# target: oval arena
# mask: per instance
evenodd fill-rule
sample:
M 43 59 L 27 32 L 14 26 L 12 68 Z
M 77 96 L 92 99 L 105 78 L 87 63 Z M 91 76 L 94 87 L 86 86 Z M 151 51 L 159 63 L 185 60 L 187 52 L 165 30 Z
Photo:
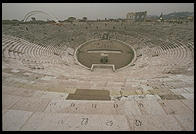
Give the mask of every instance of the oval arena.
M 92 70 L 94 66 L 106 67 L 109 65 L 113 66 L 114 68 L 113 70 L 119 69 L 129 65 L 134 63 L 133 62 L 132 60 L 136 59 L 136 56 L 135 51 L 132 47 L 125 43 L 121 41 L 112 39 L 114 40 L 108 39 L 110 38 L 105 39 L 102 37 L 101 39 L 91 40 L 84 43 L 78 47 L 75 51 L 75 56 L 80 65 Z M 103 61 L 105 57 L 105 59 L 107 60 Z

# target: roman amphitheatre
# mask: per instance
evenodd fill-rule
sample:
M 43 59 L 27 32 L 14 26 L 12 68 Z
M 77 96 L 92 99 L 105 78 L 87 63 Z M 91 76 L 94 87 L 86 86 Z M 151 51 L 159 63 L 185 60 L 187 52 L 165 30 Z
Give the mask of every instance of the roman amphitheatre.
M 182 23 L 157 22 L 107 21 L 84 21 L 82 22 L 75 21 L 71 22 L 62 22 L 59 26 L 57 22 L 40 24 L 36 23 L 2 24 L 2 107 L 3 131 L 25 131 L 33 130 L 37 131 L 41 130 L 78 131 L 101 130 L 122 131 L 138 131 L 153 130 L 166 131 L 170 130 L 175 131 L 190 131 L 194 130 L 194 28 L 194 22 Z

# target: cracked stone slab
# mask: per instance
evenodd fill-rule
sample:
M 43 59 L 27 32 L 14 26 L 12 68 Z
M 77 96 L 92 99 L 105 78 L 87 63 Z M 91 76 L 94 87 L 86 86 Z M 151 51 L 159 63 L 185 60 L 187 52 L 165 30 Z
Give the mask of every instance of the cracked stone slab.
M 157 100 L 138 100 L 136 101 L 138 106 L 140 109 L 142 114 L 145 115 L 166 115 L 165 111 L 163 109 L 159 103 L 158 104 Z
M 133 101 L 125 101 L 124 106 L 125 114 L 130 116 L 131 115 L 141 115 L 142 114 L 140 110 L 136 101 L 132 100 Z
M 184 128 L 185 130 L 190 131 L 194 131 L 194 114 L 177 114 L 173 116 L 175 116 L 175 117 L 181 124 Z
M 184 103 L 179 100 L 162 100 L 162 101 L 160 100 L 159 102 L 162 107 L 167 114 L 192 114 L 193 112 L 192 110 L 188 108 Z
M 154 101 L 162 99 L 159 97 L 161 96 L 156 95 L 152 95 L 146 94 L 148 95 L 135 95 L 134 98 L 136 100 L 144 100 L 142 101 L 149 100 L 154 100 Z
M 18 100 L 22 99 L 22 97 L 9 95 L 4 95 L 3 93 L 2 98 L 2 103 L 3 109 L 8 109 L 15 104 Z
M 194 112 L 194 99 L 190 99 L 188 100 L 181 100 L 182 102 Z
M 3 131 L 18 131 L 23 124 L 24 126 L 25 121 L 31 116 L 33 112 L 22 111 L 18 110 L 8 110 L 3 116 Z
M 35 90 L 21 88 L 11 87 L 5 87 L 4 85 L 3 89 L 2 93 L 3 91 L 3 94 L 5 94 L 17 96 L 25 97 L 29 97 L 33 96 L 33 95 L 35 92 Z
M 12 107 L 12 109 L 17 110 L 31 111 L 35 112 L 36 111 L 44 111 L 46 107 L 50 101 L 50 99 L 46 98 L 40 99 L 42 98 L 27 97 L 25 97 L 21 99 Z
M 123 102 L 107 101 L 101 102 L 103 101 L 79 101 L 61 100 L 53 99 L 48 105 L 44 112 L 62 113 L 73 113 L 90 114 L 123 114 L 124 110 L 124 107 Z
M 193 94 L 194 94 L 194 87 L 187 87 L 183 89 L 186 90 L 188 93 Z
M 136 115 L 135 117 L 134 115 L 134 120 L 128 120 L 134 124 L 134 130 L 137 131 L 180 131 L 184 129 L 178 124 L 178 123 L 172 115 Z
M 45 98 L 55 99 L 53 98 L 57 99 L 64 99 L 65 100 L 68 95 L 67 93 L 57 92 L 42 91 L 35 91 L 34 95 L 31 97 Z
M 182 93 L 184 94 L 181 94 L 184 98 L 189 99 L 194 99 L 194 94 L 186 93 Z
M 177 94 L 181 94 L 180 95 L 184 93 L 190 93 L 187 91 L 183 89 L 185 88 L 177 88 L 175 89 L 170 89 L 173 93 Z
M 55 131 L 53 130 L 60 131 L 70 131 L 68 130 L 75 131 L 79 131 L 102 130 L 106 130 L 117 131 L 115 130 L 121 131 L 130 130 L 130 128 L 125 117 L 122 115 L 94 115 L 88 114 L 90 115 L 84 114 L 76 114 L 56 113 L 44 113 L 36 112 L 28 121 L 23 127 L 21 130 L 26 130 L 37 131 L 41 130 L 42 131 L 46 130 L 47 131 Z

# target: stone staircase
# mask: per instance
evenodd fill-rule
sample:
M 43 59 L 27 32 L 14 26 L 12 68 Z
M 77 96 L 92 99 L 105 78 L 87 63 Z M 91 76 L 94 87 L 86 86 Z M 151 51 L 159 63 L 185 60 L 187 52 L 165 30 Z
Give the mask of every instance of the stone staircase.
M 166 99 L 162 99 L 156 95 L 129 95 L 128 97 L 124 97 L 120 100 L 111 101 L 107 101 L 101 100 L 102 101 L 90 100 L 67 100 L 68 93 L 58 92 L 53 92 L 22 88 L 16 88 L 12 86 L 3 86 L 3 130 L 18 130 L 22 131 L 27 130 L 37 130 L 35 131 L 44 130 L 51 131 L 60 130 L 82 131 L 99 130 L 123 131 L 146 130 L 164 130 L 162 131 L 175 130 L 179 131 L 182 130 L 193 130 L 194 120 L 194 99 L 190 97 L 182 99 L 174 99 L 170 100 Z M 171 90 L 179 94 L 184 93 L 183 90 Z M 193 90 L 189 90 L 189 94 L 193 93 Z M 184 88 L 185 91 L 186 89 L 188 93 L 188 88 Z

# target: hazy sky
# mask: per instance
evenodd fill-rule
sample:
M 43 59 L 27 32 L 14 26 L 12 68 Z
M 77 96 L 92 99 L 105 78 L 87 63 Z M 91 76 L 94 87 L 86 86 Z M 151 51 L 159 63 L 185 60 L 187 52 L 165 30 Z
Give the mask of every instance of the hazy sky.
M 94 19 L 101 18 L 99 19 L 110 18 L 125 18 L 126 14 L 129 12 L 143 11 L 147 11 L 147 15 L 160 15 L 162 11 L 164 15 L 165 14 L 173 12 L 184 11 L 188 11 L 193 12 L 194 10 L 194 4 L 192 3 L 2 3 L 2 19 L 16 19 L 21 20 L 24 18 L 25 14 L 31 11 L 36 10 L 40 10 L 48 13 L 54 16 L 55 16 L 61 20 L 67 19 L 69 16 L 73 16 L 77 18 L 81 18 L 85 16 L 89 19 Z M 35 15 L 35 17 L 40 19 L 42 16 L 45 20 L 44 15 Z

